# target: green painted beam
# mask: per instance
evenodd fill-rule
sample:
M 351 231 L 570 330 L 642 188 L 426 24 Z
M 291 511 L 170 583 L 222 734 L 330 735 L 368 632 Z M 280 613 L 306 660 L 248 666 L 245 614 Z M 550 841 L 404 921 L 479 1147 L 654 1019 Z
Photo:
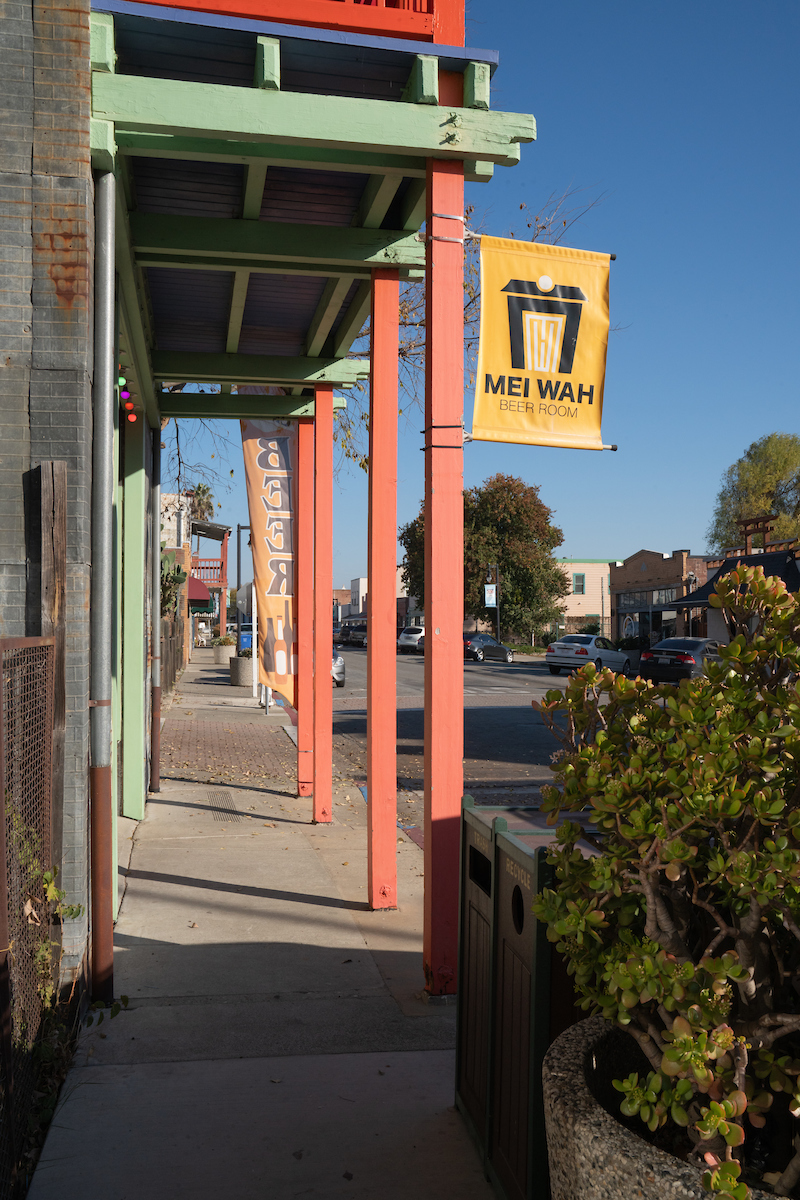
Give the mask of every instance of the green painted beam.
M 100 72 L 113 73 L 115 69 L 116 57 L 114 42 L 114 19 L 110 14 L 98 13 L 90 13 L 90 46 L 91 70 Z
M 489 65 L 485 63 L 469 62 L 464 72 L 464 107 L 486 110 L 490 109 L 490 81 L 491 77 Z
M 336 170 L 341 172 L 395 174 L 404 177 L 425 180 L 426 174 L 425 161 L 417 157 L 340 151 L 272 144 L 142 133 L 118 128 L 116 132 L 117 145 L 123 153 L 132 157 L 144 157 L 244 164 L 264 162 L 268 165 L 283 165 L 306 169 Z M 485 182 L 491 179 L 494 164 L 471 160 L 465 160 L 465 179 L 469 182 Z
M 115 169 L 117 154 L 117 148 L 114 135 L 114 124 L 108 121 L 90 118 L 90 150 L 92 167 L 97 170 L 104 171 L 111 171 Z
M 407 84 L 402 96 L 403 100 L 411 103 L 435 105 L 439 104 L 438 58 L 430 55 L 418 55 L 415 59 Z
M 221 383 L 313 386 L 318 383 L 330 383 L 341 387 L 350 386 L 369 375 L 369 361 L 333 357 L 319 358 L 280 356 L 154 351 L 152 358 L 153 374 L 156 379 L 203 383 Z
M 147 439 L 144 422 L 126 423 L 124 436 L 123 481 L 122 496 L 123 514 L 122 693 L 122 815 L 137 820 L 143 820 L 146 796 L 145 766 L 147 757 L 145 724 L 147 665 L 146 661 L 145 592 L 148 573 L 146 566 L 147 515 L 146 504 L 149 483 L 146 467 Z
M 216 161 L 243 164 L 258 162 L 307 169 L 320 169 L 356 173 L 376 173 L 425 178 L 425 162 L 417 157 L 367 152 L 264 142 L 241 141 L 237 139 L 203 138 L 135 131 L 118 127 L 116 133 L 119 148 L 132 156 L 201 161 Z
M 136 255 L 136 263 L 142 267 L 157 266 L 187 269 L 215 270 L 228 272 L 246 269 L 252 273 L 278 274 L 304 276 L 339 277 L 343 268 L 314 262 L 300 263 L 276 261 L 270 262 L 242 257 L 221 256 L 212 258 L 186 254 L 144 253 Z M 414 279 L 424 277 L 424 266 L 417 268 L 399 268 L 400 279 Z M 348 266 L 347 273 L 355 278 L 371 279 L 371 266 L 356 267 Z
M 424 245 L 414 233 L 376 229 L 359 229 L 285 223 L 152 214 L 136 212 L 130 215 L 130 225 L 135 253 L 171 253 L 213 258 L 219 256 L 245 256 L 249 259 L 312 262 L 348 269 L 353 266 L 386 267 L 422 267 L 425 261 Z
M 311 417 L 315 416 L 315 404 L 313 398 L 287 396 L 245 395 L 210 393 L 177 393 L 161 392 L 160 397 L 161 417 L 221 419 L 257 418 L 290 418 Z M 334 409 L 346 408 L 345 398 L 334 395 Z
M 371 303 L 371 280 L 361 283 L 343 319 L 336 332 L 333 342 L 333 355 L 338 356 L 346 354 L 363 327 L 369 315 Z
M 342 276 L 328 280 L 308 330 L 305 354 L 310 357 L 316 357 L 320 354 L 352 282 L 352 276 Z
M 262 204 L 268 165 L 262 162 L 251 162 L 246 166 L 242 210 L 242 218 L 248 220 L 258 220 Z
M 512 166 L 520 159 L 519 143 L 536 139 L 535 120 L 529 115 L 419 104 L 404 104 L 368 99 L 243 88 L 186 81 L 95 72 L 92 79 L 93 116 L 113 121 L 126 129 L 188 136 L 277 142 L 383 153 L 396 153 L 455 160 L 474 159 Z
M 426 210 L 426 181 L 413 179 L 410 183 L 403 200 L 401 211 L 401 223 L 403 229 L 419 229 L 425 220 Z
M 250 275 L 249 271 L 238 270 L 235 273 L 232 291 L 226 343 L 226 353 L 235 354 L 238 348 Z
M 372 175 L 367 181 L 358 210 L 351 223 L 352 227 L 371 228 L 379 228 L 382 223 L 398 189 L 401 181 L 400 177 L 395 175 Z
M 281 82 L 280 39 L 263 36 L 256 36 L 256 57 L 254 77 L 254 83 L 257 88 L 268 90 L 280 90 Z

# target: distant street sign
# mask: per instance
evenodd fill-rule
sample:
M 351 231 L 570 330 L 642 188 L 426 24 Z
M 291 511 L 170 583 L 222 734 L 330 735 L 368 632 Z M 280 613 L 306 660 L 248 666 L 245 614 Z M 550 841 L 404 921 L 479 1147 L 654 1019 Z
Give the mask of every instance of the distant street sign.
M 497 584 L 487 584 L 484 586 L 485 598 L 484 603 L 486 607 L 497 607 Z

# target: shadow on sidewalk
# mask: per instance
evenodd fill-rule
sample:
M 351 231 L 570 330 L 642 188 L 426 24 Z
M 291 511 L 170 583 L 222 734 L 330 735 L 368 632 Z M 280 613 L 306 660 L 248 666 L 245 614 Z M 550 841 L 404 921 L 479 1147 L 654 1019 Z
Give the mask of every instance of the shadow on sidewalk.
M 234 884 L 185 876 L 130 869 L 120 872 L 128 879 L 147 880 L 179 886 L 272 900 L 280 900 L 298 904 L 309 904 L 329 908 L 339 908 L 354 911 L 370 911 L 367 902 L 349 901 L 336 897 L 314 895 L 301 892 L 269 888 L 254 887 L 242 884 Z

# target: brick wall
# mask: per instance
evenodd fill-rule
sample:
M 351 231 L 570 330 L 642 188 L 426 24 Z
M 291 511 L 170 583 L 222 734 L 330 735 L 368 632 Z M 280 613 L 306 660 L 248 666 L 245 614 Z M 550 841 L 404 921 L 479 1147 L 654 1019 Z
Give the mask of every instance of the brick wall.
M 614 626 L 613 637 L 621 636 L 621 620 L 629 613 L 648 610 L 650 604 L 660 604 L 656 594 L 661 589 L 676 589 L 676 599 L 705 584 L 707 577 L 707 562 L 703 557 L 691 554 L 688 550 L 676 550 L 666 557 L 660 553 L 646 550 L 642 550 L 626 558 L 622 564 L 610 566 L 610 575 Z M 642 600 L 631 608 L 621 606 L 619 598 L 621 593 L 642 593 Z M 681 615 L 678 621 L 680 632 L 684 628 Z M 695 576 L 695 580 L 689 580 L 690 573 Z
M 0 334 L 0 636 L 38 635 L 35 605 L 26 606 L 31 547 L 27 546 L 23 473 L 45 459 L 67 462 L 67 643 L 66 676 L 67 717 L 62 883 L 72 901 L 88 905 L 88 734 L 91 430 L 93 188 L 89 152 L 90 77 L 88 0 L 58 0 L 51 6 L 29 0 L 0 7 Z M 65 965 L 78 965 L 86 944 L 86 917 L 65 928 Z

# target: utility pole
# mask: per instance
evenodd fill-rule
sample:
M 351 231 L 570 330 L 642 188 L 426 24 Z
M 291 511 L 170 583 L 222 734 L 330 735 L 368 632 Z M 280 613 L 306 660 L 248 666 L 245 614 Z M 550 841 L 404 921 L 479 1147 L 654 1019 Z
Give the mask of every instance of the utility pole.
M 237 588 L 237 654 L 241 647 L 241 634 L 242 614 L 239 605 L 239 591 L 241 588 L 241 533 L 243 529 L 250 531 L 250 525 L 242 525 L 237 523 L 237 568 L 236 572 Z
M 496 602 L 496 618 L 497 642 L 501 642 L 500 629 L 500 573 L 498 564 L 489 564 L 487 568 L 487 583 L 495 582 L 496 588 L 495 596 Z M 492 572 L 494 572 L 494 579 L 492 579 Z

